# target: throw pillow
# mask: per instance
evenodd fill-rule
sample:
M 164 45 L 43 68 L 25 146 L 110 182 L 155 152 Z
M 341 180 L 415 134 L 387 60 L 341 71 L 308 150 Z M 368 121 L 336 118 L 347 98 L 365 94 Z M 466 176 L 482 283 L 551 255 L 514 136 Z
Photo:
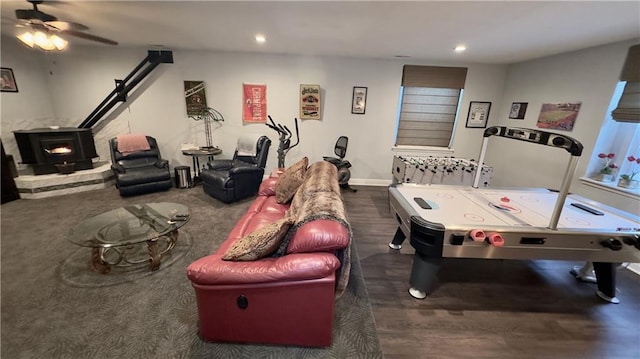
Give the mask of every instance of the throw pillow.
M 289 202 L 293 197 L 298 188 L 302 184 L 308 165 L 308 159 L 306 156 L 285 170 L 280 176 L 276 185 L 276 202 L 282 204 Z
M 286 217 L 262 227 L 254 231 L 235 242 L 225 253 L 222 257 L 223 260 L 236 261 L 253 261 L 270 255 L 278 249 L 282 240 L 293 223 L 294 219 L 290 217 Z

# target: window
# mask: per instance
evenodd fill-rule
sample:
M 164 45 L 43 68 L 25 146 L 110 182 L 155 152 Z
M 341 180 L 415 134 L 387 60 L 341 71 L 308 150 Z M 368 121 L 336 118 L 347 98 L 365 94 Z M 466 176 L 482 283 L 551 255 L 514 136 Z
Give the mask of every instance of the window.
M 603 165 L 603 161 L 596 156 L 600 153 L 613 153 L 615 156 L 612 162 L 618 166 L 617 175 L 626 174 L 631 172 L 633 164 L 626 159 L 630 156 L 640 158 L 640 124 L 632 122 L 620 122 L 613 119 L 611 115 L 612 110 L 616 108 L 625 88 L 626 82 L 619 82 L 612 98 L 607 115 L 599 134 L 594 151 L 594 154 L 590 160 L 586 175 L 591 178 L 596 175 Z M 602 184 L 612 187 L 616 187 L 616 181 Z M 634 179 L 640 179 L 640 174 L 637 174 Z M 634 169 L 638 168 L 636 163 Z
M 403 76 L 400 94 L 400 106 L 396 132 L 396 145 L 446 147 L 450 147 L 453 137 L 453 133 L 466 78 L 467 68 L 404 65 Z
M 601 153 L 616 155 L 612 161 L 619 167 L 615 177 L 623 175 L 631 175 L 636 173 L 633 179 L 640 180 L 640 175 L 637 162 L 627 160 L 631 157 L 636 158 L 640 157 L 640 69 L 637 65 L 640 60 L 640 45 L 635 45 L 630 48 L 621 74 L 620 81 L 617 86 L 612 97 L 607 114 L 598 137 L 594 151 L 594 155 L 590 160 L 586 175 L 592 178 L 598 174 L 603 165 L 602 160 L 597 155 Z M 636 195 L 640 194 L 640 189 L 626 187 L 625 191 Z M 610 183 L 603 182 L 602 185 L 609 187 L 616 187 L 616 178 Z

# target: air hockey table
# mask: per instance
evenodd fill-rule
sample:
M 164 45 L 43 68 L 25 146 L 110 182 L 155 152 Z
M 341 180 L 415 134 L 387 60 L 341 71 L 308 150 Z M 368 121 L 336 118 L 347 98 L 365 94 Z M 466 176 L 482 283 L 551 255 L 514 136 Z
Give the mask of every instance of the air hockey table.
M 559 191 L 537 188 L 478 188 L 479 173 L 472 186 L 394 184 L 389 187 L 390 208 L 400 224 L 389 247 L 399 250 L 407 237 L 415 250 L 411 272 L 409 293 L 415 298 L 423 299 L 431 292 L 443 258 L 468 258 L 529 260 L 536 259 L 569 260 L 592 262 L 598 288 L 596 294 L 604 300 L 613 303 L 620 302 L 615 296 L 615 277 L 618 264 L 624 262 L 640 262 L 640 220 L 637 214 L 628 213 L 568 192 L 569 186 L 583 146 L 577 141 L 565 135 L 531 129 L 500 127 L 490 127 L 485 130 L 479 163 L 483 163 L 489 137 L 495 136 L 565 149 L 572 156 Z

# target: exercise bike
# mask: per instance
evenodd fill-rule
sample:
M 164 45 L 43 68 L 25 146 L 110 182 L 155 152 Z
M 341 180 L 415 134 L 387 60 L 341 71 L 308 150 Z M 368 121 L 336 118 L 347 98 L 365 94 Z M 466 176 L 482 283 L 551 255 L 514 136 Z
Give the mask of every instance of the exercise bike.
M 285 158 L 288 151 L 299 144 L 299 136 L 298 119 L 294 117 L 295 125 L 296 143 L 291 146 L 291 139 L 293 135 L 291 131 L 287 127 L 280 124 L 276 124 L 269 114 L 268 117 L 271 123 L 266 123 L 267 126 L 275 131 L 279 134 L 279 144 L 277 152 L 278 156 L 278 168 L 285 168 Z
M 348 141 L 348 137 L 344 136 L 340 136 L 336 142 L 334 148 L 334 152 L 337 157 L 324 156 L 323 160 L 331 163 L 337 167 L 338 171 L 338 181 L 341 188 L 348 190 L 352 192 L 357 192 L 357 189 L 351 187 L 348 182 L 351 176 L 350 167 L 352 166 L 350 162 L 344 159 L 347 149 Z

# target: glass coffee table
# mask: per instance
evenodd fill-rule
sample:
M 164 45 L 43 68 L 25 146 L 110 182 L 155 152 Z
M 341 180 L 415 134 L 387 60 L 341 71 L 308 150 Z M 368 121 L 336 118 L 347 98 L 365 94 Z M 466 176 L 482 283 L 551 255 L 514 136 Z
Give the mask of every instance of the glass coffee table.
M 68 235 L 68 240 L 79 246 L 91 248 L 92 268 L 103 274 L 109 273 L 112 266 L 130 266 L 148 262 L 151 270 L 157 270 L 160 266 L 162 256 L 169 252 L 174 247 L 179 235 L 178 230 L 188 222 L 191 217 L 190 209 L 186 206 L 175 203 L 164 202 L 160 203 L 132 204 L 106 212 L 84 220 L 71 229 Z

